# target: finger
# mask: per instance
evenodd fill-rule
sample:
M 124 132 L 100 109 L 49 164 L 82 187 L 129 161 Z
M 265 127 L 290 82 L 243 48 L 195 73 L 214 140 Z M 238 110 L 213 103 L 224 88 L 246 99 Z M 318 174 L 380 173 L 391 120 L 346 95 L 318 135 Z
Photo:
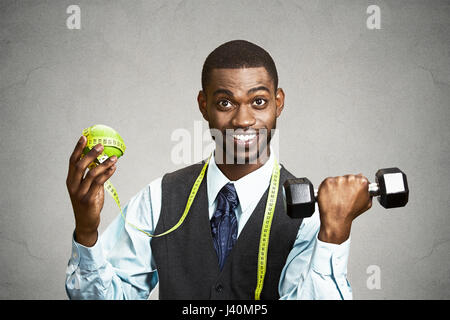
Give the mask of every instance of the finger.
M 101 164 L 90 170 L 89 171 L 81 183 L 79 190 L 80 195 L 83 195 L 88 192 L 94 180 L 96 179 L 104 173 L 112 166 L 116 163 L 117 159 L 117 157 L 116 156 L 112 156 L 105 161 Z
M 363 187 L 366 188 L 368 193 L 369 193 L 369 185 L 370 183 L 367 177 L 363 176 L 359 179 L 361 179 L 361 183 L 365 186 Z
M 75 166 L 77 162 L 80 158 L 87 141 L 86 137 L 85 136 L 81 136 L 76 145 L 69 159 L 69 168 L 67 178 L 67 186 L 70 187 L 75 183 L 74 178 Z M 77 187 L 77 185 L 74 186 Z
M 360 177 L 354 174 L 347 174 L 349 175 L 344 175 L 344 177 L 345 177 L 347 181 L 352 182 L 356 181 L 356 180 Z
M 99 193 L 100 189 L 104 187 L 104 183 L 113 175 L 116 170 L 116 165 L 114 164 L 110 167 L 95 179 L 93 181 L 90 186 L 90 188 L 88 192 L 88 196 L 90 197 L 94 197 Z
M 81 182 L 84 174 L 88 166 L 100 155 L 103 150 L 103 146 L 100 144 L 98 144 L 92 148 L 88 153 L 75 164 L 75 170 L 73 174 L 73 180 L 79 185 Z
M 369 185 L 370 183 L 367 177 L 363 176 L 362 174 L 358 174 L 357 176 L 357 180 L 360 184 L 361 186 L 364 190 L 364 192 L 367 192 L 367 198 L 370 199 L 371 199 L 371 196 L 369 190 Z

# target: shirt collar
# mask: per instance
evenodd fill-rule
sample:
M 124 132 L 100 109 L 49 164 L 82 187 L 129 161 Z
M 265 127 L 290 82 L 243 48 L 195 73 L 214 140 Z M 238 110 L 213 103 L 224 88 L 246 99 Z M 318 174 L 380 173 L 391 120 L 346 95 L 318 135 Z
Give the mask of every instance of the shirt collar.
M 212 206 L 220 190 L 229 182 L 234 184 L 242 211 L 245 212 L 248 207 L 257 200 L 258 202 L 269 185 L 272 173 L 274 162 L 273 150 L 272 149 L 269 158 L 263 166 L 243 177 L 235 181 L 230 181 L 222 172 L 218 167 L 215 161 L 215 157 L 212 156 L 209 163 L 207 171 L 207 183 L 208 205 Z

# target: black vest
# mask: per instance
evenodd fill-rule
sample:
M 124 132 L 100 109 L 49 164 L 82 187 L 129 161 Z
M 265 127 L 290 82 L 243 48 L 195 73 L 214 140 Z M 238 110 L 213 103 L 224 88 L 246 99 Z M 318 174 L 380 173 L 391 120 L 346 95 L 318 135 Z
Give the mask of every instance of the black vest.
M 268 193 L 267 189 L 241 232 L 235 245 L 226 260 L 223 270 L 219 271 L 217 254 L 214 249 L 208 210 L 206 174 L 198 190 L 196 197 L 184 222 L 178 229 L 167 235 L 151 240 L 152 252 L 157 266 L 159 281 L 159 299 L 253 299 L 257 281 L 257 260 L 261 230 Z M 276 206 L 271 228 L 266 272 L 261 299 L 279 299 L 278 288 L 281 272 L 294 243 L 302 219 L 292 220 L 287 216 L 283 199 L 282 186 L 285 180 L 295 177 L 281 166 L 279 187 Z M 191 189 L 203 166 L 203 162 L 164 175 L 162 181 L 162 196 L 161 213 L 155 232 L 157 234 L 164 232 L 176 224 L 184 211 Z

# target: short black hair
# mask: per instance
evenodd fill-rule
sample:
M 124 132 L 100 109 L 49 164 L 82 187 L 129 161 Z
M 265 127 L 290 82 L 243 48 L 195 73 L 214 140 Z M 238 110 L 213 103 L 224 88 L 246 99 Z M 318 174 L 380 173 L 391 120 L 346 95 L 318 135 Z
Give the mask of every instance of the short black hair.
M 202 88 L 204 92 L 209 82 L 211 71 L 215 69 L 231 68 L 229 69 L 247 68 L 264 67 L 273 80 L 275 91 L 278 87 L 278 73 L 274 61 L 268 52 L 259 46 L 246 40 L 232 40 L 221 45 L 212 51 L 205 60 L 202 71 Z

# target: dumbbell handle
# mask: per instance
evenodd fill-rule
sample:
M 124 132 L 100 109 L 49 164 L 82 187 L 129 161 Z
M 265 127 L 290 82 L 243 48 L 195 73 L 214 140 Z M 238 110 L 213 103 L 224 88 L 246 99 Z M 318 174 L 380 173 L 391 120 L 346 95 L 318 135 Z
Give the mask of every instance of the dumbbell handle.
M 380 189 L 378 183 L 371 183 L 368 185 L 368 189 L 370 196 L 375 197 L 380 195 Z M 318 198 L 318 189 L 314 189 L 314 196 L 317 201 Z

